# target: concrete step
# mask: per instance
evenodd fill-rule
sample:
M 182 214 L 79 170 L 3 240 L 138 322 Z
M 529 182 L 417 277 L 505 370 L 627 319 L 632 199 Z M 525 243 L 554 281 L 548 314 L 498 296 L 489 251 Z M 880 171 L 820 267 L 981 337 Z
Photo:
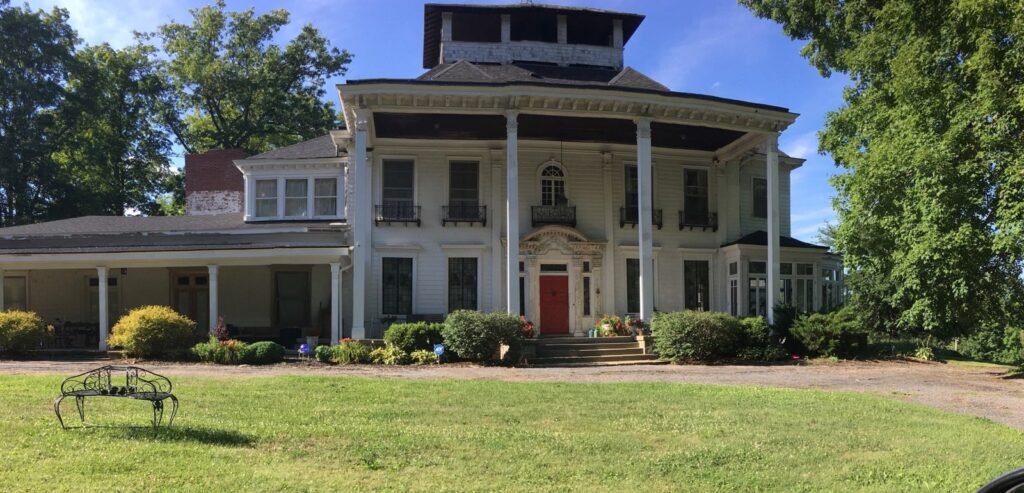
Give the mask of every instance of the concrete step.
M 643 350 L 634 344 L 627 347 L 621 347 L 605 348 L 603 347 L 593 348 L 589 346 L 585 346 L 560 349 L 542 348 L 537 348 L 537 356 L 542 357 L 588 356 L 623 355 L 643 355 Z
M 554 357 L 537 357 L 529 359 L 529 364 L 536 366 L 554 365 L 561 364 L 589 364 L 619 362 L 643 362 L 656 361 L 658 356 L 651 354 L 639 354 L 637 355 L 618 355 L 596 356 L 576 356 Z
M 582 344 L 636 342 L 632 336 L 616 336 L 614 337 L 599 337 L 595 338 L 585 337 L 541 337 L 535 340 L 537 345 L 558 344 Z
M 635 342 L 596 342 L 592 343 L 566 344 L 536 344 L 537 351 L 552 350 L 577 350 L 600 349 L 622 349 L 637 348 L 640 346 Z
M 626 366 L 649 365 L 666 365 L 671 362 L 654 359 L 656 360 L 628 361 L 616 361 L 589 363 L 554 363 L 534 366 L 553 367 L 592 367 L 615 366 Z

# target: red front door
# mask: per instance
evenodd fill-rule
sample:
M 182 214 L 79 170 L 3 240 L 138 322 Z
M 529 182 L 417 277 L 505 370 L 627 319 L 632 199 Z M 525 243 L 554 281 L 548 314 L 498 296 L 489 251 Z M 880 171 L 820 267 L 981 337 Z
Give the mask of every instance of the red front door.
M 540 332 L 544 334 L 567 334 L 569 330 L 569 309 L 568 276 L 546 276 L 542 275 L 539 280 L 540 322 Z

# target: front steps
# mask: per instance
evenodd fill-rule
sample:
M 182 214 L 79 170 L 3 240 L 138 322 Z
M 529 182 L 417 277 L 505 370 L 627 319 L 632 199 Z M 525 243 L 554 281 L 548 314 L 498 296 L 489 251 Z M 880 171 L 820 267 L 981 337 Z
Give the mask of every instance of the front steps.
M 648 364 L 658 363 L 657 355 L 645 354 L 643 348 L 632 336 L 590 338 L 582 337 L 552 337 L 540 338 L 535 341 L 535 357 L 529 358 L 528 363 L 535 366 L 550 366 Z

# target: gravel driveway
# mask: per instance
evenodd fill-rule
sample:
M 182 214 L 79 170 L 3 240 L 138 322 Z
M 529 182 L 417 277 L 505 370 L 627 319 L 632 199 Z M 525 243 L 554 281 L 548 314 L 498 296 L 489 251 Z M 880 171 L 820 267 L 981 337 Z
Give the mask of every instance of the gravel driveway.
M 643 365 L 629 366 L 539 368 L 515 368 L 450 365 L 426 367 L 391 367 L 360 365 L 341 367 L 330 367 L 312 363 L 285 364 L 266 367 L 232 367 L 192 364 L 147 362 L 142 365 L 154 371 L 171 376 L 196 376 L 228 378 L 283 375 L 319 375 L 422 379 L 490 379 L 510 381 L 577 382 L 593 383 L 656 382 L 751 385 L 787 388 L 869 392 L 959 413 L 986 418 L 1024 430 L 1024 380 L 1007 377 L 1005 369 L 997 367 L 981 367 L 936 363 L 882 361 L 878 362 L 849 362 L 794 365 L 754 366 Z M 95 361 L 40 361 L 0 361 L 0 374 L 72 374 L 110 363 Z

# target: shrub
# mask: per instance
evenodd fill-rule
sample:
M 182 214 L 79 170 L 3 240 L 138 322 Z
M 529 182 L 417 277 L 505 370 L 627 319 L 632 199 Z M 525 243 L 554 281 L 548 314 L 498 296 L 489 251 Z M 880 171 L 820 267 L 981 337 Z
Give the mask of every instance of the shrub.
M 707 361 L 735 355 L 736 348 L 742 337 L 742 329 L 737 319 L 723 313 L 694 311 L 679 311 L 681 312 L 657 313 L 651 323 L 651 330 L 654 337 L 654 348 L 660 358 L 672 361 Z
M 384 332 L 384 339 L 386 343 L 396 346 L 406 352 L 410 353 L 417 350 L 432 350 L 434 345 L 443 342 L 442 331 L 445 325 L 438 323 L 415 322 L 417 323 L 410 323 L 393 324 Z
M 333 363 L 332 359 L 334 355 L 334 347 L 326 345 L 321 345 L 316 347 L 315 352 L 315 356 L 318 361 L 322 363 Z
M 423 350 L 417 350 L 410 353 L 410 359 L 413 364 L 422 365 L 439 363 L 438 356 L 433 351 Z
M 788 353 L 769 327 L 765 318 L 757 316 L 738 319 L 742 332 L 737 357 L 744 360 L 755 361 L 774 361 L 787 359 Z
M 261 341 L 243 346 L 241 353 L 241 363 L 246 364 L 256 365 L 275 364 L 283 361 L 285 354 L 285 348 L 279 344 L 271 341 Z
M 196 323 L 166 306 L 145 306 L 133 310 L 123 317 L 113 326 L 111 336 L 107 339 L 110 346 L 123 348 L 128 356 L 137 357 L 156 357 L 165 356 L 176 357 L 186 354 L 193 340 L 193 333 Z
M 1011 365 L 1018 365 L 1024 362 L 1024 343 L 1022 339 L 1024 332 L 1020 328 L 1012 326 L 1000 326 L 988 324 L 981 327 L 968 337 L 961 339 L 958 349 L 961 354 L 973 359 Z
M 856 353 L 854 347 L 862 338 L 866 343 L 866 333 L 861 328 L 852 309 L 844 308 L 833 312 L 806 314 L 799 316 L 795 321 L 791 329 L 792 335 L 802 343 L 810 353 L 823 356 L 850 356 Z
M 226 340 L 220 340 L 215 336 L 211 336 L 208 341 L 199 343 L 192 347 L 191 351 L 200 361 L 212 363 L 225 364 L 238 364 L 242 362 L 243 356 L 247 346 L 244 342 L 230 339 Z
M 0 312 L 0 353 L 23 353 L 30 350 L 39 348 L 47 339 L 51 335 L 52 327 L 48 327 L 36 313 L 32 312 L 11 310 L 13 311 Z
M 444 325 L 443 336 L 446 346 L 461 358 L 476 361 L 487 361 L 493 359 L 501 344 L 507 344 L 514 350 L 518 348 L 522 341 L 524 335 L 521 322 L 518 316 L 497 312 L 488 314 L 470 310 L 459 310 L 449 314 Z
M 915 350 L 914 358 L 926 361 L 932 361 L 936 359 L 935 354 L 932 348 L 927 346 L 921 346 Z
M 345 341 L 332 348 L 333 352 L 331 362 L 339 364 L 365 364 L 371 361 L 371 348 L 359 342 L 349 341 Z
M 396 346 L 388 344 L 386 346 L 373 349 L 370 353 L 370 358 L 372 362 L 376 364 L 393 365 L 403 365 L 409 363 L 409 354 Z

